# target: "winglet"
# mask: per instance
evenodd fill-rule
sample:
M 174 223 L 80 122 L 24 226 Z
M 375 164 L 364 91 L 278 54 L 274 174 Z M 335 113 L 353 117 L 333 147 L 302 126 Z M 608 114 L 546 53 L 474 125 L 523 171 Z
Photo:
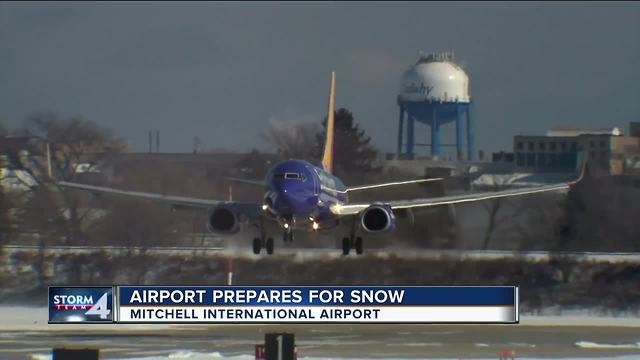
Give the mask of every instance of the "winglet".
M 580 172 L 578 178 L 568 183 L 570 186 L 574 185 L 581 181 L 584 177 L 585 176 L 588 159 L 588 157 L 585 153 L 585 157 L 583 159 L 581 166 Z
M 334 106 L 335 84 L 335 72 L 331 72 L 331 77 L 329 99 L 327 119 L 326 128 L 326 134 L 323 154 L 322 161 L 322 165 L 323 169 L 329 173 L 332 173 L 333 167 L 334 127 Z

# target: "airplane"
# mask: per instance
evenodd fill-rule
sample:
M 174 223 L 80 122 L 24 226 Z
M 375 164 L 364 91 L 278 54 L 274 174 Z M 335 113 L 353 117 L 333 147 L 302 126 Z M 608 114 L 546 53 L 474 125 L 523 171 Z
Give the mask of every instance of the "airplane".
M 263 248 L 269 255 L 274 253 L 274 240 L 265 233 L 264 220 L 275 221 L 283 231 L 283 242 L 293 242 L 293 230 L 320 231 L 336 227 L 341 220 L 352 220 L 350 233 L 342 239 L 342 254 L 347 255 L 354 249 L 357 255 L 363 253 L 363 239 L 357 233 L 378 234 L 389 233 L 395 229 L 397 214 L 405 215 L 414 209 L 464 203 L 547 192 L 566 191 L 581 179 L 583 174 L 576 180 L 570 182 L 516 189 L 489 192 L 469 193 L 460 195 L 381 202 L 348 202 L 349 193 L 371 189 L 443 180 L 441 177 L 348 187 L 333 173 L 335 71 L 331 75 L 325 140 L 322 159 L 318 166 L 303 160 L 290 159 L 277 163 L 271 168 L 263 181 L 248 179 L 230 179 L 266 187 L 262 203 L 246 203 L 168 195 L 134 191 L 62 181 L 56 183 L 63 188 L 87 191 L 96 194 L 111 194 L 162 201 L 176 208 L 196 208 L 208 210 L 208 231 L 221 234 L 234 234 L 240 231 L 241 219 L 257 222 L 261 234 L 253 239 L 253 254 L 259 254 Z

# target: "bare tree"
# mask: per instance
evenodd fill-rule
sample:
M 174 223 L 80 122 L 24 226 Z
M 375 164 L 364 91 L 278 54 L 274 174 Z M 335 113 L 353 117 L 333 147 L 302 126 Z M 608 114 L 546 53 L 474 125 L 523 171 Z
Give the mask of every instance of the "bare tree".
M 262 137 L 271 144 L 276 147 L 277 151 L 285 158 L 294 158 L 312 160 L 315 154 L 316 137 L 319 131 L 319 125 L 313 122 L 297 123 L 283 123 L 273 121 Z
M 563 227 L 568 228 L 559 236 L 558 248 L 562 250 L 603 251 L 640 251 L 640 227 L 637 226 L 635 214 L 640 213 L 640 192 L 637 188 L 632 177 L 618 176 L 608 176 L 610 177 L 585 178 L 571 191 L 565 203 Z
M 134 204 L 139 199 L 132 199 L 128 202 L 124 199 L 106 195 L 95 205 L 103 209 L 106 215 L 102 218 L 96 221 L 96 228 L 91 230 L 91 241 L 98 244 L 108 243 L 120 245 L 151 246 L 152 245 L 185 244 L 187 234 L 200 234 L 208 232 L 206 224 L 208 214 L 206 210 L 184 209 L 177 211 L 171 211 L 171 206 L 164 203 L 149 203 L 142 201 L 140 205 Z M 195 172 L 194 166 L 185 166 L 160 160 L 145 159 L 116 162 L 115 179 L 119 188 L 158 193 L 208 198 L 223 199 L 226 194 L 222 174 L 207 176 L 207 171 Z M 128 240 L 132 235 L 122 230 L 116 231 L 110 228 L 119 222 L 124 223 L 129 220 L 123 218 L 131 218 L 136 219 L 147 226 L 156 228 L 151 233 L 140 232 L 140 239 L 132 242 Z M 133 214 L 131 208 L 145 215 Z M 242 198 L 241 194 L 234 194 L 234 198 Z M 196 241 L 195 235 L 190 240 Z M 111 224 L 103 227 L 104 223 Z
M 238 161 L 237 166 L 243 174 L 243 176 L 252 177 L 256 179 L 260 178 L 265 176 L 271 165 L 270 161 L 261 154 L 257 149 L 253 149 L 247 154 L 246 154 Z
M 122 141 L 114 136 L 109 130 L 105 129 L 90 121 L 78 117 L 64 118 L 54 113 L 47 112 L 32 115 L 27 119 L 21 132 L 22 135 L 31 137 L 31 152 L 40 156 L 41 161 L 28 161 L 24 167 L 39 183 L 38 191 L 47 191 L 51 192 L 50 196 L 39 196 L 40 201 L 53 201 L 55 206 L 41 204 L 53 211 L 57 209 L 59 214 L 49 217 L 59 217 L 63 212 L 67 220 L 65 225 L 67 242 L 71 244 L 83 243 L 87 241 L 83 235 L 83 222 L 90 209 L 86 204 L 87 197 L 77 193 L 61 191 L 57 186 L 55 180 L 48 177 L 46 158 L 49 151 L 51 155 L 53 176 L 56 180 L 75 180 L 79 173 L 85 173 L 96 169 L 99 163 L 106 160 L 109 155 L 124 149 Z M 24 216 L 29 216 L 28 211 Z
M 499 198 L 482 202 L 482 206 L 488 214 L 487 225 L 484 235 L 481 247 L 484 250 L 488 249 L 492 236 L 498 227 L 508 219 L 505 217 L 499 217 L 500 211 L 504 203 L 504 199 Z M 489 175 L 487 174 L 483 176 L 488 180 L 489 185 L 483 186 L 483 189 L 494 191 L 503 190 L 507 185 L 508 180 L 505 176 L 495 175 Z M 512 218 L 515 214 L 511 214 L 508 218 Z
M 537 194 L 536 195 L 508 198 L 501 198 L 486 200 L 481 203 L 487 214 L 487 224 L 481 246 L 485 250 L 489 248 L 498 230 L 508 234 L 509 243 L 505 245 L 512 249 L 528 250 L 533 249 L 548 249 L 553 242 L 555 226 L 561 217 L 561 202 L 556 194 Z M 499 191 L 508 187 L 511 179 L 505 175 L 483 175 L 487 185 L 482 186 L 483 190 Z
M 486 200 L 481 203 L 487 214 L 487 224 L 481 246 L 484 251 L 489 248 L 497 230 L 510 234 L 508 246 L 514 249 L 529 246 L 522 243 L 529 240 L 533 232 L 530 219 L 546 219 L 545 224 L 554 223 L 560 215 L 557 202 L 553 201 L 553 196 L 546 196 L 542 194 L 512 198 L 501 198 Z M 484 175 L 487 185 L 482 186 L 483 190 L 497 191 L 506 189 L 512 179 L 506 175 Z M 547 230 L 546 226 L 543 230 L 536 232 L 539 234 Z M 543 229 L 539 225 L 537 229 Z
M 148 247 L 156 246 L 179 245 L 186 232 L 184 228 L 186 224 L 176 217 L 169 207 L 160 204 L 134 199 L 123 199 L 111 198 L 104 201 L 104 214 L 91 229 L 89 234 L 92 239 L 92 243 L 96 245 L 114 245 L 138 247 L 143 253 Z
M 26 196 L 21 196 L 16 203 L 16 229 L 23 239 L 34 240 L 38 247 L 38 251 L 31 263 L 35 274 L 36 274 L 39 287 L 46 285 L 48 279 L 46 275 L 46 269 L 47 263 L 45 255 L 47 247 L 58 242 L 66 233 L 67 214 L 59 208 L 58 203 L 52 198 L 56 195 L 45 187 L 37 186 L 28 191 Z
M 558 225 L 562 218 L 563 204 L 565 200 L 564 195 L 555 193 L 548 193 L 522 197 L 519 199 L 513 199 L 517 204 L 520 215 L 520 218 L 513 218 L 512 227 L 516 236 L 517 248 L 521 250 L 543 250 L 552 251 L 557 249 L 557 233 Z
M 124 150 L 125 146 L 122 140 L 114 136 L 112 132 L 88 120 L 78 117 L 64 118 L 52 112 L 36 113 L 27 118 L 23 131 L 27 135 L 35 136 L 39 141 L 36 142 L 39 149 L 44 149 L 43 141 L 50 144 L 54 166 L 59 180 L 73 180 L 79 172 L 79 166 L 84 165 L 83 172 L 92 171 L 99 163 L 110 155 Z
M 4 155 L 0 153 L 0 258 L 4 258 L 3 253 L 4 245 L 8 242 L 11 235 L 13 222 L 10 213 L 13 206 L 12 203 L 11 198 L 7 195 L 3 186 L 4 178 L 7 164 L 4 160 Z M 0 274 L 0 284 L 2 280 L 2 276 Z M 0 263 L 0 268 L 5 264 Z M 0 134 L 0 138 L 4 135 Z

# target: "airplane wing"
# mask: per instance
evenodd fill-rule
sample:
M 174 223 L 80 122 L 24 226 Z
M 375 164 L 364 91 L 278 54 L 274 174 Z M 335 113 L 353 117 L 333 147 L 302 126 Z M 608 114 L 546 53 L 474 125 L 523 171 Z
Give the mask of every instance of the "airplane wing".
M 226 177 L 227 180 L 235 182 L 253 185 L 260 186 L 267 186 L 267 185 L 264 180 L 252 179 L 241 178 L 231 177 Z
M 574 182 L 516 189 L 512 189 L 492 192 L 481 192 L 441 197 L 423 198 L 407 200 L 391 201 L 386 203 L 394 210 L 399 209 L 417 208 L 473 202 L 491 199 L 519 196 L 538 193 L 549 192 L 567 191 Z M 359 213 L 373 203 L 354 203 L 343 205 L 334 205 L 330 210 L 336 215 L 354 215 Z
M 222 205 L 230 206 L 236 208 L 249 216 L 254 215 L 258 215 L 260 211 L 260 205 L 251 203 L 242 203 L 189 197 L 176 196 L 153 193 L 125 190 L 108 187 L 90 185 L 63 181 L 56 182 L 60 187 L 77 190 L 87 191 L 99 195 L 106 194 L 146 199 L 158 201 L 166 203 L 174 207 L 181 208 L 195 208 L 208 209 L 215 206 Z
M 428 182 L 439 181 L 443 180 L 443 178 L 430 178 L 428 179 L 421 179 L 404 181 L 394 182 L 375 184 L 365 185 L 352 187 L 348 187 L 346 191 L 350 192 L 362 190 L 367 190 L 377 188 L 393 186 L 412 184 Z

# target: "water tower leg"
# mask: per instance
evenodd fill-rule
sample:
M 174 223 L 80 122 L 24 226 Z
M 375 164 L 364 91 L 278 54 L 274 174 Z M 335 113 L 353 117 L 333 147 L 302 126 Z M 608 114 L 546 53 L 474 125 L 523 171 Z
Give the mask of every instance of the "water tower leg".
M 408 114 L 407 119 L 407 140 L 405 146 L 406 144 L 406 154 L 408 158 L 409 159 L 413 159 L 414 151 L 414 131 L 415 121 L 411 114 Z
M 398 134 L 397 145 L 397 149 L 396 158 L 399 159 L 401 154 L 402 148 L 403 133 L 404 112 L 404 107 L 400 105 L 399 122 Z
M 456 135 L 456 158 L 458 161 L 462 160 L 462 125 L 461 112 L 461 108 L 459 104 L 456 104 L 456 121 L 455 125 Z
M 440 155 L 440 137 L 439 124 L 438 122 L 436 108 L 434 107 L 432 115 L 431 128 L 431 155 L 435 157 Z
M 475 146 L 474 142 L 475 130 L 474 121 L 472 113 L 472 108 L 470 105 L 467 110 L 467 153 L 468 151 L 467 158 L 470 162 L 471 161 L 475 160 Z

